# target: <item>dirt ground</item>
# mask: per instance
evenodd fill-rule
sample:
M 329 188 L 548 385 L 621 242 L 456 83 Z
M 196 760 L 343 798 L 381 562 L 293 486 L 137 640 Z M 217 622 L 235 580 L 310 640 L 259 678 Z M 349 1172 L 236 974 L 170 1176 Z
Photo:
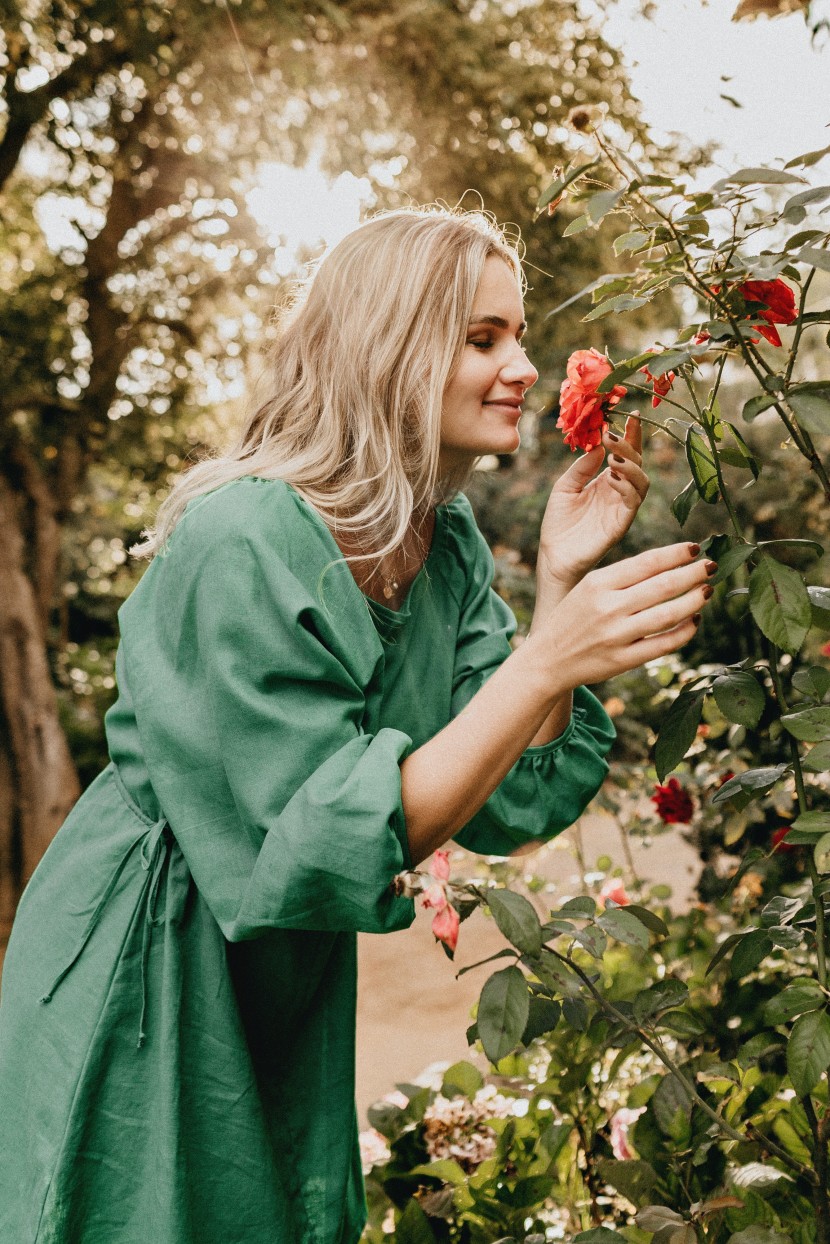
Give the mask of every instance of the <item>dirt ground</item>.
M 430 933 L 430 913 L 420 909 L 411 929 L 391 935 L 362 935 L 359 939 L 359 979 L 357 1045 L 357 1103 L 361 1128 L 365 1126 L 367 1106 L 393 1089 L 396 1082 L 412 1082 L 434 1063 L 451 1063 L 471 1056 L 465 1037 L 471 1009 L 489 972 L 485 967 L 456 979 L 457 970 L 501 948 L 505 943 L 490 919 L 477 912 L 462 925 L 455 962 L 451 963 Z M 549 879 L 549 890 L 538 895 L 540 911 L 584 890 L 578 858 L 578 846 L 589 873 L 599 856 L 606 854 L 622 867 L 624 860 L 621 841 L 614 822 L 604 815 L 586 815 L 575 827 L 522 861 L 526 871 Z M 679 910 L 689 904 L 700 865 L 698 856 L 674 829 L 655 839 L 647 848 L 632 846 L 633 861 L 639 877 L 672 886 L 671 906 Z M 476 876 L 477 858 L 459 849 L 453 856 L 453 877 Z

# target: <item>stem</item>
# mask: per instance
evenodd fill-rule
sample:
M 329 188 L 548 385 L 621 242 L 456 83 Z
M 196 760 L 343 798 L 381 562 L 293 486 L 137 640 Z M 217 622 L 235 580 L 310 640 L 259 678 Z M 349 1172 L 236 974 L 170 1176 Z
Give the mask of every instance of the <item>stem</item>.
M 599 1178 L 594 1164 L 591 1146 L 589 1145 L 582 1116 L 574 1112 L 574 1119 L 575 1128 L 585 1158 L 585 1182 L 590 1198 L 590 1213 L 592 1224 L 596 1227 L 603 1226 L 603 1216 L 598 1203 L 598 1195 L 602 1190 L 603 1184 Z
M 803 284 L 799 303 L 798 317 L 784 375 L 785 386 L 788 387 L 791 378 L 804 325 L 802 319 L 805 310 L 807 294 L 816 272 L 816 268 L 812 268 L 808 274 Z
M 576 962 L 549 946 L 548 950 L 575 973 L 600 1007 L 626 1029 L 636 1035 L 658 1058 L 681 1085 L 690 1098 L 718 1127 L 729 1139 L 744 1144 L 748 1137 L 735 1129 L 701 1097 L 694 1085 L 652 1037 L 646 1031 L 623 1014 L 596 988 L 588 976 Z M 760 1141 L 786 1165 L 812 1182 L 817 1178 L 814 1171 L 800 1163 L 768 1137 L 753 1128 Z
M 625 860 L 629 873 L 632 884 L 639 888 L 643 884 L 636 869 L 631 848 L 628 828 L 619 817 L 615 817 L 621 840 Z
M 687 386 L 700 416 L 700 421 L 708 441 L 717 477 L 720 494 L 728 513 L 737 537 L 743 543 L 745 539 L 737 513 L 734 507 L 723 477 L 722 467 L 719 459 L 715 437 L 709 421 L 704 416 L 691 383 L 687 378 Z M 713 393 L 713 401 L 720 383 L 723 371 L 725 360 L 719 371 Z
M 827 989 L 828 981 L 826 954 L 826 920 L 823 896 L 820 892 L 820 877 L 811 852 L 808 858 L 808 865 L 816 913 L 816 931 L 817 971 L 819 982 L 823 988 Z M 800 754 L 797 741 L 794 737 L 788 734 L 788 740 L 794 772 L 799 811 L 802 815 L 808 811 L 808 804 Z M 779 663 L 779 648 L 771 642 L 771 648 L 769 665 L 778 704 L 782 715 L 788 711 L 788 704 L 785 696 Z
M 802 1102 L 814 1142 L 814 1154 L 817 1182 L 813 1189 L 813 1200 L 816 1217 L 817 1237 L 817 1244 L 826 1244 L 830 1236 L 830 1206 L 827 1185 L 828 1163 L 827 1142 L 824 1125 L 826 1117 L 820 1123 L 816 1115 L 812 1099 L 808 1095 Z
M 647 424 L 667 433 L 671 437 L 676 440 L 679 444 L 684 445 L 684 440 L 666 426 L 658 421 L 638 413 L 637 416 L 641 423 Z

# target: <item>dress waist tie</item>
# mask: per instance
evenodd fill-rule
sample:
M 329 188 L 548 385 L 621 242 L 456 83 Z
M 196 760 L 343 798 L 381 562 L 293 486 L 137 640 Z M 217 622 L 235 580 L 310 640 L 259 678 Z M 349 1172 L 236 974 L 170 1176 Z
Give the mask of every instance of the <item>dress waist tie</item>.
M 141 969 L 141 1005 L 136 1048 L 141 1048 L 146 1038 L 145 1024 L 148 1000 L 148 971 L 153 927 L 175 919 L 181 915 L 188 887 L 184 886 L 179 901 L 172 905 L 165 902 L 161 915 L 156 914 L 165 866 L 169 864 L 174 842 L 165 817 L 151 823 L 138 812 L 139 819 L 147 822 L 147 831 L 131 844 L 116 866 L 80 937 L 76 948 L 47 991 L 39 1001 L 44 1004 L 50 1002 L 54 994 L 81 956 L 98 923 L 103 912 L 136 848 L 140 846 L 140 862 L 144 877 L 138 902 L 142 926 Z M 127 794 L 116 772 L 116 782 L 123 797 L 127 800 Z M 129 799 L 131 810 L 138 811 Z

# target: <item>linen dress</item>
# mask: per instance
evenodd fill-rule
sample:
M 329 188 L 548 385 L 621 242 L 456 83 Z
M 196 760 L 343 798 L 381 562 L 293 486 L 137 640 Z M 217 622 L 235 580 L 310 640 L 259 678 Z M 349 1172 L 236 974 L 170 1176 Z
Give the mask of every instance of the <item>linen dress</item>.
M 463 495 L 438 509 L 432 549 L 400 612 L 366 601 L 317 512 L 286 483 L 248 477 L 191 502 L 163 555 L 157 556 L 120 612 L 119 697 L 105 719 L 111 762 L 86 791 L 53 841 L 24 894 L 8 948 L 0 1004 L 0 1241 L 4 1244 L 355 1244 L 365 1219 L 354 1097 L 356 931 L 390 932 L 410 925 L 415 905 L 389 889 L 393 875 L 411 866 L 401 802 L 399 762 L 457 714 L 507 654 L 515 619 L 491 588 L 493 562 Z M 529 839 L 549 838 L 577 819 L 605 776 L 613 727 L 595 697 L 579 688 L 571 722 L 557 741 L 528 750 L 456 841 L 478 852 L 505 854 Z

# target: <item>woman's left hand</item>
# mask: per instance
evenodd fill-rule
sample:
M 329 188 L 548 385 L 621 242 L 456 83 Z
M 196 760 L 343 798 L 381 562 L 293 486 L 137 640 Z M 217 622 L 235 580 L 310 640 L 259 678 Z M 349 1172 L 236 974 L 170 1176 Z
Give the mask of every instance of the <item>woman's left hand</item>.
M 617 437 L 606 424 L 601 445 L 587 452 L 567 469 L 554 486 L 542 521 L 537 578 L 569 591 L 628 531 L 648 491 L 650 480 L 642 468 L 642 435 L 640 419 L 635 415 L 627 417 L 623 438 Z M 597 474 L 603 461 L 603 447 L 608 455 L 606 469 Z

